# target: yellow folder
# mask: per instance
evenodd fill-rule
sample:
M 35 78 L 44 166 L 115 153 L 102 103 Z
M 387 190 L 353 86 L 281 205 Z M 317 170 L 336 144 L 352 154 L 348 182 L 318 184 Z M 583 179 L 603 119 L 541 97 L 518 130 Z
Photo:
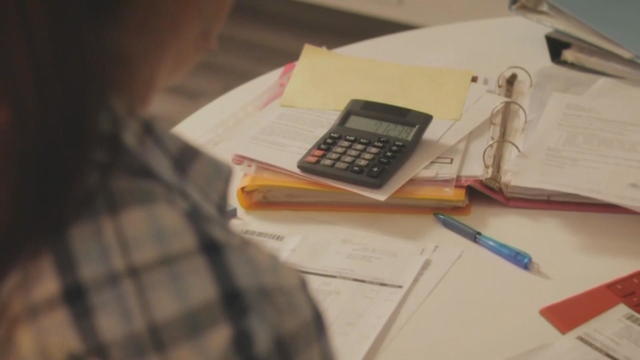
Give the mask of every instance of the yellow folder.
M 304 179 L 293 175 L 257 167 L 253 173 L 245 174 L 237 190 L 237 197 L 241 206 L 248 210 L 300 210 L 397 213 L 430 213 L 434 211 L 447 212 L 458 214 L 468 213 L 469 209 L 467 193 L 467 189 L 463 187 L 444 187 L 415 180 L 411 180 L 398 190 L 386 201 L 379 201 L 342 189 Z

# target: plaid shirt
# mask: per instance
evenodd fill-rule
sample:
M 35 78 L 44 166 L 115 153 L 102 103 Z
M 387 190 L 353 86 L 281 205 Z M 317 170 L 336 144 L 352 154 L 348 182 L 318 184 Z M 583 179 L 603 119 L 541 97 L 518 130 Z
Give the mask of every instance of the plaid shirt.
M 95 204 L 69 228 L 64 238 L 57 241 L 55 247 L 13 271 L 0 287 L 0 359 L 308 359 L 331 358 L 323 323 L 299 274 L 230 231 L 225 218 L 228 169 L 224 165 L 202 156 L 193 148 L 173 137 L 159 133 L 147 122 L 133 119 L 121 136 L 125 145 L 124 153 Z

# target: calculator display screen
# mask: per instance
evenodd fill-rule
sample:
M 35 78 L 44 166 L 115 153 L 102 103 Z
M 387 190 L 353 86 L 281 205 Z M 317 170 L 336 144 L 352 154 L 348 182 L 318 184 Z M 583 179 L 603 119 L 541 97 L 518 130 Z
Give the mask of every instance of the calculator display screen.
M 381 135 L 395 137 L 410 141 L 417 128 L 417 126 L 410 126 L 393 123 L 392 122 L 379 120 L 357 115 L 350 115 L 346 122 L 344 124 L 345 127 L 372 132 Z

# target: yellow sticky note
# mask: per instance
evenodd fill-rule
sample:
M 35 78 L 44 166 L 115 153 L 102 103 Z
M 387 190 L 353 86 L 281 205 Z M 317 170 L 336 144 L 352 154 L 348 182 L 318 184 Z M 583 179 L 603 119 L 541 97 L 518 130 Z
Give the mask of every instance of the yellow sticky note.
M 305 45 L 281 101 L 281 105 L 292 107 L 331 110 L 342 110 L 351 99 L 361 99 L 381 102 L 404 107 L 428 113 L 439 119 L 455 120 L 460 119 L 472 76 L 471 71 L 421 66 L 405 65 L 343 55 L 321 48 Z

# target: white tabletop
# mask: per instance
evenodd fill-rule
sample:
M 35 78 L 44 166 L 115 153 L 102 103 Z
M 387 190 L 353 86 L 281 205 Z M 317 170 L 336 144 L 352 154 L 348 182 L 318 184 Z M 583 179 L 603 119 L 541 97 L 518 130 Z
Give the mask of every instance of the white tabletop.
M 359 230 L 375 231 L 385 235 L 417 242 L 431 242 L 464 250 L 464 255 L 393 340 L 386 339 L 372 357 L 383 359 L 501 359 L 555 340 L 561 335 L 537 313 L 541 307 L 640 268 L 640 217 L 633 215 L 622 215 L 515 209 L 504 207 L 493 201 L 476 196 L 473 200 L 472 214 L 464 217 L 463 221 L 487 234 L 531 253 L 549 278 L 538 277 L 523 271 L 444 228 L 429 215 L 299 213 L 283 212 L 258 212 L 245 215 L 255 219 L 302 229 L 307 222 L 323 221 Z M 347 46 L 338 50 L 343 53 L 402 63 L 443 66 L 471 69 L 479 74 L 493 76 L 509 65 L 520 65 L 533 72 L 549 63 L 543 35 L 549 30 L 522 19 L 510 17 L 419 29 L 373 39 Z M 277 70 L 247 83 L 217 99 L 181 123 L 174 131 L 197 145 L 202 133 L 215 126 L 217 119 L 222 119 L 257 96 L 262 89 L 277 78 Z M 215 155 L 227 160 L 233 149 L 225 149 Z

